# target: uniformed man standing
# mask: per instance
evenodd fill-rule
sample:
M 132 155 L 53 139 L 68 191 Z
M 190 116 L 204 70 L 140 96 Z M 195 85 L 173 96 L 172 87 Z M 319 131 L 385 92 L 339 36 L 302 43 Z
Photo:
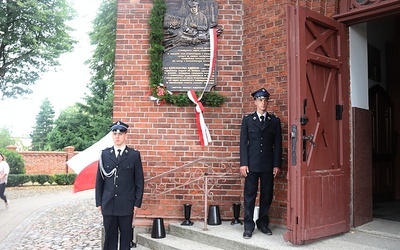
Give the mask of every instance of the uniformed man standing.
M 103 215 L 103 223 L 105 232 L 104 245 L 104 250 L 116 250 L 118 247 L 118 234 L 120 239 L 119 242 L 120 250 L 126 250 L 130 249 L 130 245 L 132 232 L 132 224 L 133 218 L 139 208 L 141 207 L 144 187 L 144 178 L 140 153 L 136 150 L 128 147 L 125 143 L 127 135 L 127 130 L 129 126 L 125 123 L 119 121 L 111 125 L 112 135 L 114 146 L 103 150 L 100 156 L 96 180 L 95 195 L 96 205 Z
M 254 103 L 256 107 L 256 112 L 243 117 L 241 126 L 240 141 L 240 174 L 245 177 L 244 194 L 244 229 L 243 238 L 250 239 L 255 228 L 253 217 L 259 182 L 260 181 L 259 217 L 256 223 L 259 230 L 263 233 L 269 235 L 273 235 L 269 227 L 269 221 L 268 212 L 272 202 L 274 179 L 279 172 L 281 164 L 282 154 L 282 144 L 281 123 L 279 118 L 266 112 L 270 95 L 264 87 L 251 94 L 254 99 Z

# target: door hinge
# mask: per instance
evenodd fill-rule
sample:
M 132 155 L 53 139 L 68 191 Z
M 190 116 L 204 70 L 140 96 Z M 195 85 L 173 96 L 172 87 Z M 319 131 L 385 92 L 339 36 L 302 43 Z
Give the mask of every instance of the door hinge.
M 300 118 L 300 121 L 301 125 L 306 125 L 308 123 L 308 119 L 306 115 L 307 99 L 304 99 L 303 102 L 303 114 Z
M 342 120 L 343 106 L 344 105 L 336 105 L 336 120 Z
M 291 141 L 292 145 L 291 152 L 292 150 L 291 160 L 292 166 L 295 166 L 297 163 L 296 157 L 297 159 L 296 153 L 297 135 L 297 126 L 293 124 L 292 126 L 291 135 Z

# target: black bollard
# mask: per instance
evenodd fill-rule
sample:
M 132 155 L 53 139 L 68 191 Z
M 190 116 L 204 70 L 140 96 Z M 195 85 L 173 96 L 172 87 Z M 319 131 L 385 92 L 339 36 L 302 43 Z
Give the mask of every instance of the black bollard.
M 194 224 L 191 220 L 190 222 L 191 210 L 191 206 L 193 205 L 189 204 L 185 204 L 183 205 L 184 207 L 184 213 L 185 219 L 182 223 L 181 225 L 188 226 L 192 226 Z
M 241 224 L 242 225 L 243 223 L 240 219 L 239 221 L 240 213 L 240 208 L 241 204 L 239 203 L 234 203 L 232 206 L 233 209 L 234 219 L 231 223 L 231 225 L 237 224 Z

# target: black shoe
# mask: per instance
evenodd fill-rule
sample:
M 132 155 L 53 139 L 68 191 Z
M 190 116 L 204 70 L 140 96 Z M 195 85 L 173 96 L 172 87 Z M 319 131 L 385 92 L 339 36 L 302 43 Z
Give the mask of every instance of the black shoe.
M 252 231 L 248 230 L 245 230 L 243 234 L 243 238 L 246 239 L 250 239 L 252 236 Z
M 258 227 L 259 230 L 263 233 L 268 235 L 272 235 L 272 231 L 267 227 Z

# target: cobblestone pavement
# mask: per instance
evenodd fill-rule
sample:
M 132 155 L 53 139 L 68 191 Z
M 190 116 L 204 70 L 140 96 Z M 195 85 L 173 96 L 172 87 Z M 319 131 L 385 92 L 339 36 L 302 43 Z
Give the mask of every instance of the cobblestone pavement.
M 94 198 L 76 201 L 70 204 L 65 204 L 51 208 L 45 211 L 39 216 L 31 222 L 31 226 L 22 235 L 16 247 L 10 248 L 13 249 L 21 250 L 30 249 L 32 250 L 41 249 L 100 249 L 101 229 L 100 216 L 97 210 L 94 206 Z
M 6 195 L 10 202 L 10 206 L 7 210 L 0 201 L 0 250 L 50 250 L 54 249 L 73 250 L 82 250 L 101 249 L 101 235 L 102 217 L 95 206 L 94 195 L 94 190 L 89 190 L 73 194 L 71 186 L 44 185 L 46 186 L 34 186 L 12 187 L 6 188 Z M 138 245 L 136 250 L 148 250 L 148 248 Z
M 45 206 L 35 211 L 11 232 L 5 240 L 0 243 L 0 249 L 18 250 L 27 249 L 35 250 L 38 249 L 74 249 L 78 250 L 83 249 L 87 250 L 92 249 L 101 249 L 101 216 L 94 205 L 94 198 L 91 194 L 87 197 L 70 201 L 52 206 Z M 7 188 L 6 191 L 7 196 L 10 201 L 10 206 L 9 210 L 13 209 L 15 204 L 22 200 L 38 200 L 41 196 L 45 196 L 51 194 L 57 195 L 70 194 L 72 186 L 31 186 L 25 187 Z

